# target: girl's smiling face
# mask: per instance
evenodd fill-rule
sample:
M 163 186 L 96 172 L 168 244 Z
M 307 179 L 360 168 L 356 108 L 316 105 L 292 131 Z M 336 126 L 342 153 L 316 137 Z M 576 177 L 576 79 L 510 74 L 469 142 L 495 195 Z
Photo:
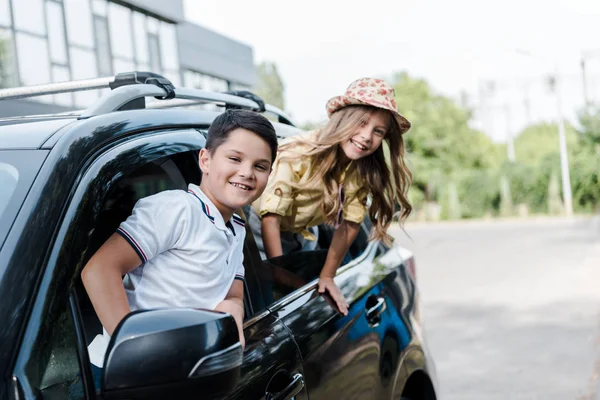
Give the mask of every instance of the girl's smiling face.
M 347 157 L 351 160 L 357 160 L 370 155 L 378 149 L 388 131 L 390 122 L 390 113 L 385 110 L 375 110 L 366 116 L 361 122 L 350 139 L 341 144 L 341 147 Z

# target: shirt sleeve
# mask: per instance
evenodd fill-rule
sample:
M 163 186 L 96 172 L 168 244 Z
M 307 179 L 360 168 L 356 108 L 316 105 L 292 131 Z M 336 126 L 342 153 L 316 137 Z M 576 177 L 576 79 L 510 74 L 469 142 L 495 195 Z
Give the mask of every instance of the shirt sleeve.
M 349 189 L 346 194 L 348 201 L 344 204 L 343 209 L 343 219 L 350 222 L 358 223 L 362 223 L 366 215 L 367 211 L 367 195 L 358 195 L 357 191 Z
M 297 179 L 293 169 L 289 161 L 278 159 L 275 163 L 267 185 L 260 200 L 258 213 L 261 217 L 268 213 L 276 214 L 282 216 L 289 216 L 291 212 L 293 202 L 292 191 L 292 187 L 289 183 L 295 183 Z
M 189 204 L 184 197 L 186 192 L 173 190 L 159 193 L 139 200 L 135 205 L 131 216 L 119 226 L 117 232 L 126 239 L 138 254 L 143 263 L 174 247 L 182 235 L 189 219 Z

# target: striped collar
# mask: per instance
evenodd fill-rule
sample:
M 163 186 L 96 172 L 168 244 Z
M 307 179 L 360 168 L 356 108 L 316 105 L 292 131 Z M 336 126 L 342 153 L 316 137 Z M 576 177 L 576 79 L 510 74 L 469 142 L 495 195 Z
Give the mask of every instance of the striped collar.
M 202 191 L 199 186 L 192 184 L 188 184 L 188 192 L 198 200 L 205 216 L 220 230 L 229 230 L 236 236 L 236 229 L 245 229 L 245 223 L 242 218 L 235 214 L 225 223 L 221 214 L 216 207 Z

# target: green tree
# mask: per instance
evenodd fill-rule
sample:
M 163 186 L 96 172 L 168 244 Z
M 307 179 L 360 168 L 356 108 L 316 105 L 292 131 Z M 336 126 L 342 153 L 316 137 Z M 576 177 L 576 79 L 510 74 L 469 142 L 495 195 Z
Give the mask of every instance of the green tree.
M 10 87 L 9 83 L 10 79 L 9 74 L 10 52 L 9 54 L 10 46 L 9 48 L 10 42 L 4 38 L 0 37 L 0 88 Z
M 253 89 L 256 94 L 263 98 L 266 102 L 275 106 L 283 110 L 285 109 L 284 92 L 285 92 L 283 82 L 274 63 L 264 62 L 256 66 L 257 78 L 257 83 Z
M 549 155 L 559 153 L 559 138 L 557 125 L 553 123 L 541 123 L 528 126 L 519 134 L 515 140 L 515 157 L 518 163 L 529 165 L 538 165 L 543 159 Z M 579 144 L 579 140 L 577 132 L 568 122 L 565 126 L 565 132 L 567 144 L 568 154 L 571 158 L 578 150 Z
M 395 75 L 392 79 L 399 110 L 411 121 L 412 127 L 405 137 L 409 154 L 407 158 L 414 173 L 414 185 L 424 192 L 428 201 L 437 200 L 438 190 L 446 186 L 449 177 L 456 177 L 471 169 L 486 169 L 499 165 L 502 159 L 497 145 L 493 144 L 489 137 L 469 125 L 471 111 L 458 105 L 453 99 L 435 93 L 425 80 L 413 78 L 403 72 Z
M 579 122 L 580 127 L 579 132 L 582 146 L 587 147 L 597 154 L 600 154 L 600 106 L 596 105 L 580 115 Z
M 548 200 L 547 198 L 548 206 L 548 213 L 552 215 L 557 215 L 563 213 L 564 208 L 560 191 L 560 186 L 558 176 L 554 171 L 551 175 L 550 180 L 548 187 Z

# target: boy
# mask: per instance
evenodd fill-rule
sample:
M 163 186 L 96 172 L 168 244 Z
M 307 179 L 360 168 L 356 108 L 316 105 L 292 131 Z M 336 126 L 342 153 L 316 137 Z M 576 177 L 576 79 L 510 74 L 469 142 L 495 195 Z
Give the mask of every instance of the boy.
M 203 174 L 200 187 L 190 183 L 187 192 L 180 190 L 164 191 L 140 200 L 136 204 L 131 215 L 92 257 L 82 271 L 82 280 L 95 310 L 104 328 L 104 334 L 97 336 L 88 348 L 91 362 L 96 368 L 102 368 L 109 340 L 119 322 L 131 311 L 154 308 L 177 307 L 206 308 L 230 313 L 237 323 L 241 344 L 245 344 L 242 327 L 243 315 L 243 249 L 245 234 L 244 221 L 233 212 L 253 202 L 261 195 L 266 185 L 277 150 L 277 138 L 272 124 L 260 114 L 243 110 L 228 110 L 216 118 L 209 129 L 206 145 L 199 153 L 199 164 Z M 92 367 L 95 376 L 100 371 Z

